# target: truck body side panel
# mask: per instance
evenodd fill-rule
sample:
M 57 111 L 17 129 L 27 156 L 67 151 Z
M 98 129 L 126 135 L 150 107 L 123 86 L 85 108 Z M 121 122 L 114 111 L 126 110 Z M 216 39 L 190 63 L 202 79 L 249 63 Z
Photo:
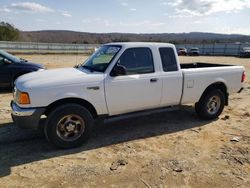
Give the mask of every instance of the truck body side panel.
M 181 104 L 184 104 L 198 102 L 199 100 L 206 88 L 215 83 L 222 83 L 226 86 L 228 94 L 234 93 L 240 90 L 242 86 L 241 79 L 241 78 L 243 71 L 243 67 L 239 66 L 229 66 L 227 67 L 218 67 L 200 68 L 182 69 L 184 78 L 183 89 L 183 95 L 182 99 Z

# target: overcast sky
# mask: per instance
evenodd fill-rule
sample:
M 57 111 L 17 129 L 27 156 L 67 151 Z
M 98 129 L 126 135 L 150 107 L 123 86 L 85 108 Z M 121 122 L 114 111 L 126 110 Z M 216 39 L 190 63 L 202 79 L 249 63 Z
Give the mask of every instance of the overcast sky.
M 38 30 L 71 30 L 87 32 L 115 32 L 138 33 L 174 33 L 191 32 L 195 31 L 200 32 L 229 33 L 250 34 L 250 0 L 179 0 L 175 1 L 171 0 L 33 0 L 28 1 L 16 0 L 1 0 L 0 11 L 0 20 L 14 24 L 18 28 L 25 31 Z

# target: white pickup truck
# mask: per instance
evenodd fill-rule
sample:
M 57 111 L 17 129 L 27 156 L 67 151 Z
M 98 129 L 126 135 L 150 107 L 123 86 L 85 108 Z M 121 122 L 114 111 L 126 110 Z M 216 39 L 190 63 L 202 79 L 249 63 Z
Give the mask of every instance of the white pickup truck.
M 213 119 L 218 117 L 222 113 L 224 106 L 228 104 L 228 95 L 235 92 L 241 91 L 245 76 L 244 67 L 227 65 L 201 63 L 185 64 L 180 65 L 175 46 L 171 44 L 159 43 L 110 43 L 102 46 L 90 57 L 82 64 L 80 64 L 73 68 L 66 68 L 50 70 L 46 70 L 34 73 L 30 73 L 20 77 L 15 84 L 14 99 L 11 104 L 13 121 L 20 127 L 37 129 L 42 127 L 48 140 L 57 147 L 64 148 L 70 148 L 82 145 L 90 133 L 95 121 L 100 118 L 107 118 L 119 115 L 153 109 L 176 106 L 184 104 L 195 103 L 195 109 L 199 117 L 206 119 Z M 45 123 L 41 125 L 42 119 L 45 119 Z

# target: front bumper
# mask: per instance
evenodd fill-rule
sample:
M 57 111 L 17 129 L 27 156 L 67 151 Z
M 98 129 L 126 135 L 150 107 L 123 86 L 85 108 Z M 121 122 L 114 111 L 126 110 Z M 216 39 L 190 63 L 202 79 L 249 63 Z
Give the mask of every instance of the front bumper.
M 39 129 L 40 120 L 45 111 L 45 108 L 21 108 L 16 104 L 12 101 L 11 103 L 12 113 L 11 115 L 15 125 L 21 128 L 30 129 Z

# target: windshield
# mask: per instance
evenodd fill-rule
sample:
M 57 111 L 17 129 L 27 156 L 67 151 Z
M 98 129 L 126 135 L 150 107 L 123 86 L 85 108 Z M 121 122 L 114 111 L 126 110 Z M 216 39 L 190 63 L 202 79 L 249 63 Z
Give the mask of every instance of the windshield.
M 120 50 L 121 48 L 121 46 L 111 45 L 105 45 L 101 47 L 91 56 L 82 64 L 77 67 L 79 67 L 80 66 L 90 71 L 105 72 L 105 71 L 113 59 Z
M 0 53 L 0 54 L 9 60 L 13 62 L 20 62 L 20 59 L 6 52 L 1 50 Z

